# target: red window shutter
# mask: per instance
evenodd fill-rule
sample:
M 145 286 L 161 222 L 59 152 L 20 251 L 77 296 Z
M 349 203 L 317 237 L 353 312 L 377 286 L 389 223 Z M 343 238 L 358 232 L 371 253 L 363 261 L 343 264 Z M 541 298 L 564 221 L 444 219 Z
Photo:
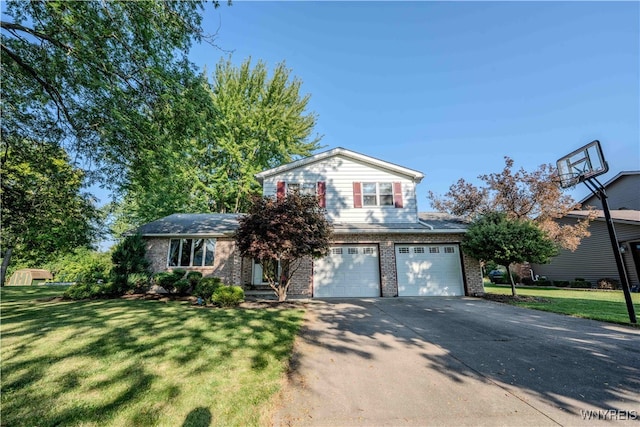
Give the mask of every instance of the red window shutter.
M 393 188 L 394 204 L 395 208 L 403 208 L 402 184 L 399 182 L 394 182 L 393 184 Z
M 362 208 L 362 196 L 361 183 L 359 182 L 353 182 L 353 190 L 354 208 Z
M 326 186 L 324 181 L 321 181 L 317 182 L 317 193 L 319 206 L 322 208 L 326 208 Z
M 285 182 L 283 181 L 278 181 L 277 184 L 277 188 L 276 193 L 277 199 L 282 199 L 285 195 Z

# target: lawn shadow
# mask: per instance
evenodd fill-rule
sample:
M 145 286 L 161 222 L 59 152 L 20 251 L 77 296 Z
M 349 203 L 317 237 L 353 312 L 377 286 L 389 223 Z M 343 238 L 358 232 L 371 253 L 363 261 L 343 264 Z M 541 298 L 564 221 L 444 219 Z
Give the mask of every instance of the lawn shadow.
M 288 356 L 302 313 L 283 310 L 256 310 L 228 309 L 198 310 L 180 302 L 114 300 L 74 301 L 36 301 L 26 298 L 2 298 L 2 394 L 3 424 L 60 425 L 78 423 L 110 424 L 123 406 L 130 407 L 147 400 L 149 393 L 157 394 L 162 401 L 172 401 L 183 393 L 181 386 L 163 380 L 162 366 L 180 370 L 185 378 L 200 376 L 214 366 L 221 366 L 242 354 L 255 371 L 262 371 L 271 363 L 281 363 Z M 160 409 L 144 403 L 128 422 L 137 425 L 155 424 L 162 414 Z M 205 407 L 195 409 L 184 421 L 186 425 L 210 425 L 206 424 L 186 424 L 194 420 L 207 420 Z M 79 389 L 91 399 L 75 398 L 62 404 L 67 394 L 78 393 Z M 96 366 L 103 366 L 108 373 L 96 372 Z M 32 402 L 39 402 L 34 409 Z
M 182 425 L 182 427 L 207 427 L 211 425 L 212 421 L 212 415 L 209 409 L 202 407 L 198 407 L 189 412 Z

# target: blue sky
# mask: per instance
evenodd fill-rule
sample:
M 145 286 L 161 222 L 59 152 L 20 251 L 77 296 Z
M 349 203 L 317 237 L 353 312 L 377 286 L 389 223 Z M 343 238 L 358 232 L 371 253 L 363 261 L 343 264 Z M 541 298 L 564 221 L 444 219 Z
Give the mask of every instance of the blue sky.
M 554 163 L 558 158 L 595 139 L 600 140 L 611 171 L 602 178 L 606 180 L 622 170 L 640 169 L 640 2 L 247 2 L 235 0 L 232 7 L 206 8 L 204 24 L 206 32 L 218 32 L 217 45 L 231 52 L 232 61 L 239 64 L 248 57 L 266 62 L 271 67 L 282 61 L 303 81 L 302 91 L 311 95 L 309 110 L 318 114 L 317 134 L 325 135 L 321 142 L 328 150 L 339 146 L 421 171 L 426 177 L 418 187 L 418 204 L 421 211 L 432 210 L 426 196 L 429 189 L 442 195 L 459 177 L 474 182 L 479 174 L 502 171 L 505 155 L 514 158 L 517 167 L 533 170 L 542 163 Z M 220 58 L 227 55 L 207 44 L 193 46 L 190 56 L 195 63 L 212 71 Z M 582 184 L 570 193 L 578 200 L 589 192 Z

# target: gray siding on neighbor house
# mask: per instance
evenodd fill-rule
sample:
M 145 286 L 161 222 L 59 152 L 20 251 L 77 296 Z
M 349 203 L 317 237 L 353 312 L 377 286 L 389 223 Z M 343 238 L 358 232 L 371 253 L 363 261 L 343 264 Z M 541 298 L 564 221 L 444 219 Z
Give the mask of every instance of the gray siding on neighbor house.
M 640 173 L 633 173 L 635 174 L 623 175 L 606 186 L 606 193 L 608 197 L 608 203 L 611 210 L 623 209 L 640 210 Z M 583 207 L 592 206 L 598 209 L 603 209 L 600 201 L 596 196 L 592 196 L 583 201 Z
M 575 252 L 563 250 L 548 264 L 531 264 L 535 275 L 546 276 L 549 280 L 573 280 L 577 278 L 583 278 L 595 285 L 599 279 L 607 277 L 618 279 L 619 277 L 612 249 L 606 224 L 602 219 L 592 222 L 589 228 L 591 236 L 584 238 Z M 616 223 L 615 228 L 617 237 L 619 242 L 640 241 L 640 225 Z M 636 268 L 630 250 L 626 250 L 623 256 L 630 282 L 632 286 L 639 284 L 639 280 Z M 562 224 L 570 224 L 575 223 L 575 219 L 569 218 L 564 218 L 558 221 Z

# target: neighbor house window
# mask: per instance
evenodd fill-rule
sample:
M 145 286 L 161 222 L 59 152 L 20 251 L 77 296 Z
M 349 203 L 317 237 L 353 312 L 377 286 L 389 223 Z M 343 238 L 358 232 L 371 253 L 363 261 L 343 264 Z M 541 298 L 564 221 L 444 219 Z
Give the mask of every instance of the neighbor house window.
M 213 266 L 215 249 L 215 239 L 200 239 L 186 238 L 184 239 L 171 239 L 170 242 L 168 258 L 168 267 L 192 267 Z

